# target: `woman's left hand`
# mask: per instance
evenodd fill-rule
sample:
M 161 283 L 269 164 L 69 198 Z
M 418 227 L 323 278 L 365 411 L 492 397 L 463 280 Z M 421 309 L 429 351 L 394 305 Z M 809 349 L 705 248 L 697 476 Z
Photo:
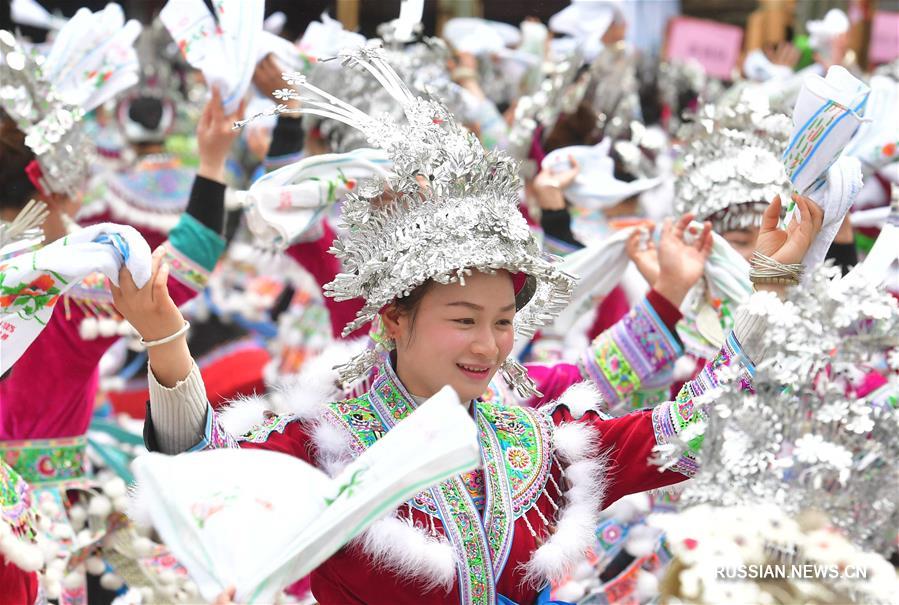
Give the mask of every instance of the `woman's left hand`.
M 802 262 L 808 250 L 823 225 L 824 211 L 809 198 L 794 193 L 793 199 L 799 212 L 801 222 L 797 222 L 795 216 L 785 230 L 779 227 L 781 208 L 781 196 L 776 196 L 765 211 L 756 245 L 756 251 L 769 257 L 782 264 L 798 264 Z

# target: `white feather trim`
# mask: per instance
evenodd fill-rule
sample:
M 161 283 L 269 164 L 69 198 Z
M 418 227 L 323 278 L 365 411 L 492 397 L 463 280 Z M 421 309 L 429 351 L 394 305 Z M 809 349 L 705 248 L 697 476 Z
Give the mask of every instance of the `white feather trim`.
M 242 397 L 231 401 L 218 412 L 218 419 L 223 430 L 235 438 L 243 435 L 265 420 L 265 413 L 269 411 L 280 415 L 294 415 L 302 420 L 313 420 L 320 418 L 326 403 L 341 400 L 343 396 L 336 383 L 337 375 L 332 366 L 351 356 L 356 349 L 364 346 L 364 339 L 359 341 L 336 342 L 324 350 L 320 355 L 306 363 L 299 375 L 267 396 L 256 396 Z
M 553 436 L 554 454 L 566 462 L 571 463 L 594 457 L 599 453 L 599 434 L 589 426 L 581 423 L 569 422 L 556 427 Z
M 379 520 L 354 541 L 362 547 L 363 552 L 369 556 L 374 566 L 390 572 L 402 578 L 414 578 L 421 581 L 425 591 L 440 587 L 448 592 L 453 586 L 456 576 L 456 557 L 453 547 L 445 537 L 433 537 L 407 519 L 391 516 Z
M 227 406 L 223 407 L 218 411 L 217 418 L 222 429 L 234 438 L 245 434 L 265 420 L 265 413 L 272 410 L 272 406 L 264 396 L 255 395 L 237 398 L 228 402 Z
M 313 424 L 310 434 L 317 451 L 317 462 L 325 472 L 334 477 L 352 460 L 353 454 L 346 434 L 328 422 L 324 421 L 318 421 Z
M 573 567 L 582 561 L 586 553 L 594 544 L 595 529 L 600 520 L 601 505 L 607 485 L 605 474 L 607 461 L 605 456 L 598 452 L 598 436 L 588 426 L 576 423 L 566 423 L 556 427 L 554 437 L 554 452 L 558 458 L 569 463 L 563 470 L 571 487 L 564 494 L 566 502 L 557 515 L 555 532 L 533 554 L 530 560 L 523 565 L 524 576 L 523 583 L 541 587 L 546 581 L 556 582 L 568 575 Z
M 589 411 L 593 411 L 605 417 L 604 411 L 606 406 L 602 395 L 598 390 L 592 381 L 583 381 L 569 386 L 563 394 L 557 399 L 546 406 L 549 414 L 560 405 L 566 406 L 574 418 L 579 419 Z

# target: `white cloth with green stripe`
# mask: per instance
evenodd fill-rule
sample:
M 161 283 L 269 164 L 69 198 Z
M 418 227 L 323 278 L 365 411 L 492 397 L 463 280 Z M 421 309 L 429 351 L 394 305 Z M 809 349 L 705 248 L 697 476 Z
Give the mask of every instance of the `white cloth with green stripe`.
M 239 192 L 238 197 L 246 208 L 247 224 L 258 246 L 269 249 L 284 249 L 294 242 L 315 239 L 321 234 L 317 228 L 329 208 L 347 193 L 356 189 L 362 179 L 373 177 L 386 177 L 393 166 L 382 150 L 364 148 L 341 154 L 326 154 L 307 157 L 262 176 L 245 192 Z
M 795 191 L 810 198 L 824 210 L 824 219 L 821 231 L 806 254 L 803 264 L 810 269 L 822 262 L 839 228 L 862 186 L 862 177 L 859 161 L 842 153 L 865 120 L 863 116 L 870 92 L 869 87 L 839 66 L 832 66 L 825 77 L 811 75 L 805 79 L 793 111 L 794 130 L 783 156 L 786 173 Z M 791 200 L 783 223 L 787 225 L 798 212 Z
M 96 272 L 102 273 L 117 285 L 119 272 L 123 264 L 130 270 L 137 286 L 142 287 L 151 278 L 151 252 L 147 243 L 133 227 L 108 223 L 103 223 L 82 229 L 33 252 L 22 254 L 0 264 L 0 374 L 5 373 L 19 359 L 48 323 L 59 298 L 89 275 Z
M 252 449 L 220 449 L 178 456 L 151 453 L 136 459 L 132 466 L 137 480 L 131 516 L 137 523 L 153 526 L 179 562 L 185 566 L 208 603 L 232 584 L 236 589 L 235 603 L 273 603 L 281 589 L 311 572 L 349 541 L 418 492 L 445 479 L 477 467 L 480 458 L 476 426 L 454 391 L 446 386 L 354 460 L 334 479 L 299 459 L 278 452 Z

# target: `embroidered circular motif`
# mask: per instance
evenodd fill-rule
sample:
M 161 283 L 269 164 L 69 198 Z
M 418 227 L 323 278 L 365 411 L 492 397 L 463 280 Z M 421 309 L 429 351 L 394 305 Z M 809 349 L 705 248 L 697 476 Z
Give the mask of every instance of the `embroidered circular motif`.
M 520 470 L 526 469 L 530 467 L 532 462 L 527 450 L 519 447 L 513 447 L 506 451 L 506 457 L 508 462 L 511 467 Z

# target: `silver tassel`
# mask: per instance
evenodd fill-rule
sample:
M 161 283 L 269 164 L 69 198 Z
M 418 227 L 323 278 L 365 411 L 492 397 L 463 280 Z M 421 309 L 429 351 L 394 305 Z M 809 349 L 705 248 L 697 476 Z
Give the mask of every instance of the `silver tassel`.
M 537 390 L 535 381 L 529 375 L 525 367 L 512 357 L 506 359 L 501 368 L 502 375 L 507 384 L 516 391 L 521 398 L 542 397 L 542 393 Z

